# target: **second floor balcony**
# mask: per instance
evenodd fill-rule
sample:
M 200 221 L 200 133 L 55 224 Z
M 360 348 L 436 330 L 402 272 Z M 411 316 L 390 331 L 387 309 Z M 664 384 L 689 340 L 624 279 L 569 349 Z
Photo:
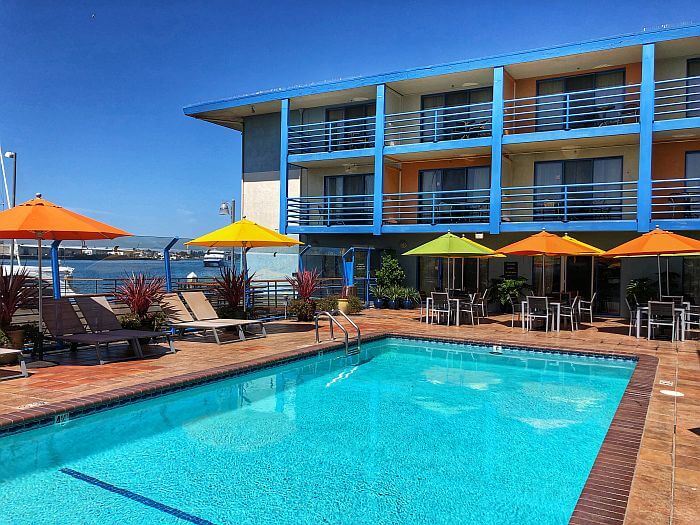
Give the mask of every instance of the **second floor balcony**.
M 700 117 L 700 76 L 691 76 L 687 77 L 655 81 L 655 98 L 654 119 L 657 121 L 663 121 L 688 118 L 695 118 Z
M 375 141 L 375 116 L 293 125 L 289 126 L 288 145 L 288 154 L 325 153 L 339 151 L 373 148 Z
M 680 179 L 657 179 L 652 181 L 652 222 L 662 222 L 666 220 L 683 221 L 700 219 L 700 178 L 684 178 Z
M 460 224 L 487 224 L 489 220 L 489 199 L 490 191 L 487 187 L 482 189 L 463 189 L 444 191 L 430 191 L 407 193 L 389 193 L 383 195 L 383 210 L 382 223 L 389 225 L 404 225 L 408 224 L 421 225 Z
M 539 95 L 534 97 L 516 98 L 504 101 L 504 131 L 508 134 L 517 134 L 550 131 L 566 131 L 582 128 L 591 128 L 635 123 L 639 122 L 640 102 L 640 83 L 585 90 Z

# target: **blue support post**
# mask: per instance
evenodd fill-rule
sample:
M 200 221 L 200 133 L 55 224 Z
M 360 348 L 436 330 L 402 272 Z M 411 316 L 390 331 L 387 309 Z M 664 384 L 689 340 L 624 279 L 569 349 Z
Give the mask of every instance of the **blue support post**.
M 354 286 L 354 274 L 355 256 L 355 252 L 354 248 L 350 248 L 342 255 L 343 271 L 343 282 L 345 287 Z M 350 258 L 348 260 L 347 258 L 349 254 Z
M 373 234 L 380 236 L 383 216 L 383 197 L 384 163 L 383 159 L 384 145 L 385 105 L 385 84 L 377 85 L 375 119 L 374 183 L 373 202 Z
M 281 104 L 281 129 L 280 152 L 280 215 L 279 232 L 286 235 L 287 229 L 288 171 L 288 143 L 289 109 L 289 99 L 282 99 Z
M 504 71 L 503 67 L 495 67 L 494 71 L 492 113 L 492 120 L 491 163 L 489 217 L 489 232 L 493 234 L 500 234 L 501 210 L 501 202 L 502 184 L 501 180 L 502 174 L 502 148 L 504 113 Z
M 165 286 L 168 293 L 172 292 L 172 279 L 170 259 L 170 250 L 177 242 L 180 238 L 174 237 L 163 250 L 163 257 L 165 269 Z
M 305 245 L 300 251 L 298 255 L 298 271 L 303 273 L 305 265 L 304 267 L 303 255 L 312 247 L 309 245 Z
M 50 250 L 51 259 L 52 277 L 53 293 L 54 299 L 58 299 L 61 297 L 60 282 L 59 257 L 58 259 L 58 248 L 61 242 L 60 240 L 56 240 L 52 242 Z M 41 254 L 38 255 L 41 257 Z
M 372 247 L 367 248 L 366 263 L 365 289 L 365 306 L 369 306 L 369 297 L 370 293 L 369 290 L 370 286 L 371 266 L 371 259 Z
M 652 197 L 652 154 L 654 107 L 654 69 L 655 51 L 654 44 L 644 44 L 642 51 L 642 76 L 640 92 L 640 126 L 639 149 L 639 168 L 637 188 L 637 230 L 642 233 L 650 230 Z

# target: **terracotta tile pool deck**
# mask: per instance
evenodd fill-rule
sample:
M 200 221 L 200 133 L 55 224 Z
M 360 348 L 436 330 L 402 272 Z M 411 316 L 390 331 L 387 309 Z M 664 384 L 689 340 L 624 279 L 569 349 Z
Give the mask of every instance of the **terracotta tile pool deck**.
M 496 316 L 479 326 L 441 326 L 418 323 L 418 311 L 367 310 L 356 318 L 365 338 L 390 333 L 584 352 L 596 352 L 638 356 L 640 360 L 632 382 L 650 383 L 653 376 L 651 396 L 628 386 L 630 405 L 624 409 L 621 403 L 598 459 L 607 453 L 605 468 L 601 470 L 597 460 L 572 518 L 572 523 L 700 524 L 700 334 L 694 332 L 686 342 L 650 341 L 627 336 L 627 325 L 620 320 L 598 321 L 574 333 L 564 330 L 560 333 L 524 332 L 518 327 L 510 328 L 510 316 Z M 331 347 L 330 343 L 315 344 L 312 324 L 280 321 L 268 324 L 268 336 L 216 346 L 209 338 L 194 336 L 176 341 L 177 355 L 164 355 L 164 348 L 148 347 L 148 359 L 97 365 L 95 351 L 83 350 L 46 356 L 60 366 L 31 369 L 31 377 L 0 382 L 0 431 L 19 422 L 51 417 L 58 412 L 96 405 L 163 389 L 174 385 L 256 367 L 267 362 L 303 355 L 313 355 L 321 348 Z M 609 483 L 604 490 L 591 485 L 597 480 L 621 480 L 621 489 Z M 682 398 L 661 394 L 662 389 L 681 392 Z M 642 421 L 646 411 L 644 427 L 632 420 Z M 116 355 L 125 350 L 117 348 L 111 351 Z M 328 335 L 325 329 L 322 339 L 327 341 Z

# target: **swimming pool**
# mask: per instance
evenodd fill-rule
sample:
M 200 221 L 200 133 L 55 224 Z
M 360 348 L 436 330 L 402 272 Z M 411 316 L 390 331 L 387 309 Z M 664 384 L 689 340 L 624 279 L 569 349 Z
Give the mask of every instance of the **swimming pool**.
M 362 364 L 352 364 L 338 353 L 303 360 L 133 403 L 69 421 L 0 438 L 0 497 L 4 503 L 0 522 L 17 524 L 142 523 L 348 523 L 567 523 L 635 366 L 633 360 L 598 358 L 504 348 L 494 353 L 492 347 L 386 337 L 363 345 Z

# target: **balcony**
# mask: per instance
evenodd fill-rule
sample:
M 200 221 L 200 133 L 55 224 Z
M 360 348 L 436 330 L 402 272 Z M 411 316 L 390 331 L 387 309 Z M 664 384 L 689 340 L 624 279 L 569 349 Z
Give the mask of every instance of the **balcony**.
M 506 187 L 502 188 L 502 222 L 504 231 L 532 230 L 534 223 L 547 223 L 547 229 L 567 229 L 571 230 L 600 229 L 603 223 L 606 229 L 629 229 L 636 226 L 637 200 L 637 181 L 623 181 L 579 184 Z M 597 227 L 592 223 L 598 223 Z
M 383 198 L 383 213 L 382 222 L 386 226 L 382 229 L 389 231 L 395 226 L 414 225 L 409 229 L 418 231 L 422 228 L 416 226 L 422 225 L 429 228 L 425 231 L 435 231 L 434 226 L 439 225 L 460 225 L 458 229 L 480 231 L 489 221 L 489 189 L 461 189 L 459 190 L 385 194 Z
M 603 128 L 639 123 L 640 101 L 640 83 L 613 87 L 512 99 L 504 100 L 504 130 L 506 134 L 513 135 L 542 132 L 570 132 L 587 128 Z M 583 136 L 612 134 L 613 129 L 579 132 Z M 504 142 L 519 142 L 515 137 L 509 141 L 504 138 Z M 637 132 L 631 129 L 622 132 Z M 615 134 L 620 132 L 619 127 Z
M 337 231 L 371 231 L 373 219 L 373 195 L 343 195 L 341 196 L 308 196 L 289 198 L 287 204 L 287 223 L 292 233 L 296 231 L 313 231 L 320 228 L 336 227 Z
M 654 130 L 677 129 L 700 126 L 700 76 L 696 76 L 656 81 L 655 85 Z M 690 121 L 682 122 L 678 119 L 693 119 Z
M 652 206 L 651 210 L 652 226 L 659 225 L 670 228 L 691 228 L 696 229 L 700 228 L 700 178 L 683 178 L 678 179 L 652 180 Z
M 295 125 L 288 126 L 288 154 L 313 154 L 337 152 L 352 150 L 359 150 L 374 147 L 375 125 L 375 116 Z
M 466 105 L 445 107 L 390 114 L 385 117 L 385 145 L 390 146 L 423 143 L 435 143 L 445 141 L 461 140 L 491 136 L 491 122 L 492 104 L 488 102 Z

